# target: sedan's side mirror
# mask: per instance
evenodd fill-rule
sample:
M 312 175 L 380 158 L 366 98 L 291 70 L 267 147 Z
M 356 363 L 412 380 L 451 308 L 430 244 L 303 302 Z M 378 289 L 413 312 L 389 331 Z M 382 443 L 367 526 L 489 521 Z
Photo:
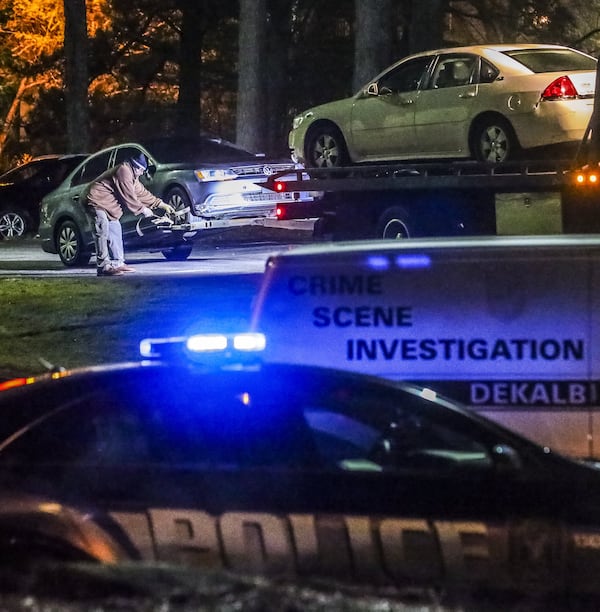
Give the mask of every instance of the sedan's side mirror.
M 522 469 L 522 461 L 517 451 L 508 445 L 500 444 L 495 446 L 494 446 L 492 451 L 493 455 L 494 463 L 499 471 L 504 472 L 515 472 Z

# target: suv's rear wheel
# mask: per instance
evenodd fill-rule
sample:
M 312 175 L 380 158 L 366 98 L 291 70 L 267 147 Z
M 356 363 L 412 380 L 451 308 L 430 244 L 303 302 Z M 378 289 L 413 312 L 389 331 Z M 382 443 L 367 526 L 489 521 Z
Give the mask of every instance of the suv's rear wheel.
M 81 265 L 85 265 L 89 262 L 91 255 L 83 241 L 79 230 L 74 222 L 69 220 L 61 222 L 56 235 L 56 244 L 59 256 L 63 264 L 70 267 Z

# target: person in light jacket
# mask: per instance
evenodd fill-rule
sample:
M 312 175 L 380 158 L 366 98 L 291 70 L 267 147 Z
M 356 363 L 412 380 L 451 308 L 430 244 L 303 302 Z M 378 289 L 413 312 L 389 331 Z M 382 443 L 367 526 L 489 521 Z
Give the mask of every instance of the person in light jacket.
M 173 208 L 147 190 L 139 179 L 147 168 L 147 159 L 143 154 L 139 154 L 106 171 L 90 184 L 84 198 L 94 222 L 94 237 L 96 249 L 97 276 L 113 276 L 136 270 L 125 264 L 122 231 L 120 220 L 125 207 L 136 215 L 153 216 L 153 210 L 159 208 L 170 214 L 174 212 Z

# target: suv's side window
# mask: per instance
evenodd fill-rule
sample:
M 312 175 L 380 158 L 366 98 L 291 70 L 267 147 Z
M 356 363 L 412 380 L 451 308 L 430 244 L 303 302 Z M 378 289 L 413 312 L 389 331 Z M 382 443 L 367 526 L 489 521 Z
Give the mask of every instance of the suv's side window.
M 131 158 L 131 157 L 138 156 L 142 153 L 138 148 L 132 147 L 125 147 L 119 148 L 116 152 L 114 162 L 114 166 L 118 165 L 124 161 Z
M 97 178 L 102 173 L 107 170 L 110 156 L 110 152 L 109 152 L 90 158 L 76 175 L 73 177 L 71 185 L 75 186 L 88 183 Z

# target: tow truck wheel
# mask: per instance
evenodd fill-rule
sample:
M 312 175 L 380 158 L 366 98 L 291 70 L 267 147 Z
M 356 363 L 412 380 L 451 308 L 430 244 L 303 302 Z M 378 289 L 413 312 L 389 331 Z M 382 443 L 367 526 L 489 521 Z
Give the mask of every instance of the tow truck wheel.
M 62 262 L 65 266 L 72 267 L 89 263 L 91 255 L 83 241 L 80 232 L 74 222 L 69 220 L 61 222 L 56 235 L 56 245 L 59 256 Z
M 501 117 L 495 117 L 491 116 L 483 119 L 474 126 L 472 134 L 472 155 L 479 161 L 498 163 L 505 162 L 514 158 L 518 149 L 517 140 L 511 125 Z
M 12 210 L 5 210 L 0 212 L 0 239 L 6 240 L 10 240 L 22 238 L 28 230 L 30 225 L 28 220 L 24 214 L 20 212 Z
M 308 166 L 315 168 L 331 168 L 347 166 L 349 162 L 346 146 L 344 139 L 340 131 L 333 126 L 317 126 L 310 131 L 308 135 L 307 152 L 307 158 Z
M 168 192 L 166 196 L 165 201 L 174 208 L 176 212 L 180 211 L 186 208 L 190 208 L 190 213 L 186 216 L 181 217 L 178 222 L 182 222 L 186 223 L 189 222 L 189 216 L 191 213 L 191 202 L 186 192 L 179 187 L 173 187 Z
M 406 210 L 400 207 L 394 207 L 385 211 L 379 219 L 376 230 L 377 237 L 384 239 L 403 239 L 410 238 L 414 231 L 410 217 Z
M 168 249 L 163 250 L 162 253 L 165 258 L 170 261 L 182 261 L 187 260 L 191 253 L 193 249 L 193 245 L 184 244 L 186 245 L 181 245 Z

